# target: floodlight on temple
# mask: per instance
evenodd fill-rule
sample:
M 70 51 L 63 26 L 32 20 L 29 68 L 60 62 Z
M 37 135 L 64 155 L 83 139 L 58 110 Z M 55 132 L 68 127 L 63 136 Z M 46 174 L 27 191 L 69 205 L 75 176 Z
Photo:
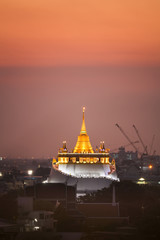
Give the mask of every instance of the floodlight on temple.
M 112 180 L 118 180 L 116 173 L 116 171 L 115 160 L 110 158 L 109 153 L 110 149 L 104 147 L 104 141 L 100 142 L 100 146 L 94 151 L 91 144 L 89 137 L 86 130 L 85 119 L 85 107 L 83 107 L 82 125 L 81 128 L 80 135 L 79 135 L 75 146 L 71 153 L 69 152 L 67 148 L 66 141 L 63 142 L 63 146 L 59 149 L 57 159 L 53 159 L 52 164 L 54 170 L 64 175 L 76 178 L 104 178 Z

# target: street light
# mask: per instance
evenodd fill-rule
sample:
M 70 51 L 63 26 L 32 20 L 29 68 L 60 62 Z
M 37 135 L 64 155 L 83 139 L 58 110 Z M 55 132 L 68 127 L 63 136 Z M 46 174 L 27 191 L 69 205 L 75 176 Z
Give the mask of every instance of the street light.
M 32 175 L 33 174 L 33 170 L 28 170 L 28 175 Z
M 153 166 L 151 164 L 148 166 L 150 170 L 151 168 L 152 170 Z

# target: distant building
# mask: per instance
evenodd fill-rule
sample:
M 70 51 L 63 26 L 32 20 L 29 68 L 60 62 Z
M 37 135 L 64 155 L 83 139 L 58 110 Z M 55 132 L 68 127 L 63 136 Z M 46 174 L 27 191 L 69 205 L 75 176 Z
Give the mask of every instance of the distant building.
M 115 226 L 122 225 L 122 223 L 127 225 L 129 222 L 129 218 L 127 217 L 121 217 L 120 214 L 119 204 L 116 200 L 115 190 L 115 186 L 113 184 L 112 201 L 113 202 L 107 203 L 79 203 L 76 205 L 78 210 L 82 213 L 83 213 L 86 218 L 85 224 L 88 229 L 92 228 L 96 230 L 101 229 L 99 228 L 104 228 L 108 225 L 114 224 L 113 225 Z
M 66 184 L 60 183 L 49 183 L 45 184 L 37 184 L 34 186 L 30 186 L 25 189 L 25 194 L 24 196 L 18 197 L 18 200 L 19 210 L 25 212 L 42 210 L 47 211 L 53 211 L 58 200 L 64 207 L 71 208 L 75 208 L 76 190 L 75 186 L 67 186 Z M 28 201 L 28 206 L 27 204 Z
M 42 211 L 34 211 L 30 212 L 25 221 L 24 227 L 25 225 L 25 231 L 32 231 L 52 230 L 52 231 L 55 230 L 57 221 L 55 220 L 54 219 L 53 212 L 48 211 L 44 211 L 40 210 Z
M 138 152 L 129 151 L 125 151 L 125 148 L 124 147 L 120 147 L 118 152 L 115 153 L 113 152 L 110 154 L 114 159 L 119 161 L 121 162 L 125 160 L 137 160 L 138 158 Z
M 55 230 L 57 221 L 54 218 L 54 212 L 56 208 L 60 205 L 67 211 L 71 211 L 75 210 L 76 191 L 74 186 L 67 186 L 64 184 L 58 183 L 60 184 L 47 183 L 49 184 L 37 184 L 34 186 L 30 186 L 25 189 L 25 195 L 17 197 L 18 214 L 18 218 L 17 223 L 18 223 L 24 226 L 25 231 L 49 230 Z

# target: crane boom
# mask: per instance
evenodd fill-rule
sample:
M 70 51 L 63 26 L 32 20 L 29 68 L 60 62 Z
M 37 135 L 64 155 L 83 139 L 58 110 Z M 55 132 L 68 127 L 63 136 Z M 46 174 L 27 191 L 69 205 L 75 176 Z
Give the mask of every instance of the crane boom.
M 153 146 L 153 144 L 155 139 L 155 135 L 154 133 L 152 140 L 150 148 L 150 150 L 149 154 L 151 154 Z
M 137 135 L 144 149 L 144 153 L 145 151 L 148 156 L 147 146 L 145 146 L 139 133 L 138 130 L 134 124 L 133 127 L 134 128 Z
M 138 152 L 138 150 L 134 144 L 123 130 L 118 124 L 115 124 L 126 138 L 136 151 Z

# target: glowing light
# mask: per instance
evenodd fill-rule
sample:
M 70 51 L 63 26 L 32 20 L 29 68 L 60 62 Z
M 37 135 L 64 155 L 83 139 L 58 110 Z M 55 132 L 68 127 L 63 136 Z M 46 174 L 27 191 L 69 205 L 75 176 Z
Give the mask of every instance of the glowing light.
M 145 181 L 145 179 L 143 177 L 138 180 L 140 181 Z
M 28 170 L 28 175 L 32 175 L 33 174 L 33 170 Z
M 0 173 L 0 177 L 4 176 L 3 175 L 1 171 Z
M 39 221 L 35 218 L 34 221 L 37 222 Z
M 83 163 L 83 159 L 81 157 L 79 161 L 81 162 L 79 163 Z
M 146 182 L 144 178 L 142 177 L 136 182 L 139 184 L 146 184 Z
M 40 227 L 39 226 L 35 226 L 34 228 L 35 230 L 39 230 Z
M 104 158 L 101 158 L 101 163 L 104 163 Z
M 56 159 L 53 158 L 53 161 L 51 162 L 56 163 L 57 162 Z
M 72 162 L 75 163 L 76 163 L 76 158 L 72 158 Z
M 42 182 L 43 184 L 48 183 L 48 182 L 49 181 L 45 180 Z
M 148 168 L 151 169 L 154 167 L 151 165 L 149 165 Z

